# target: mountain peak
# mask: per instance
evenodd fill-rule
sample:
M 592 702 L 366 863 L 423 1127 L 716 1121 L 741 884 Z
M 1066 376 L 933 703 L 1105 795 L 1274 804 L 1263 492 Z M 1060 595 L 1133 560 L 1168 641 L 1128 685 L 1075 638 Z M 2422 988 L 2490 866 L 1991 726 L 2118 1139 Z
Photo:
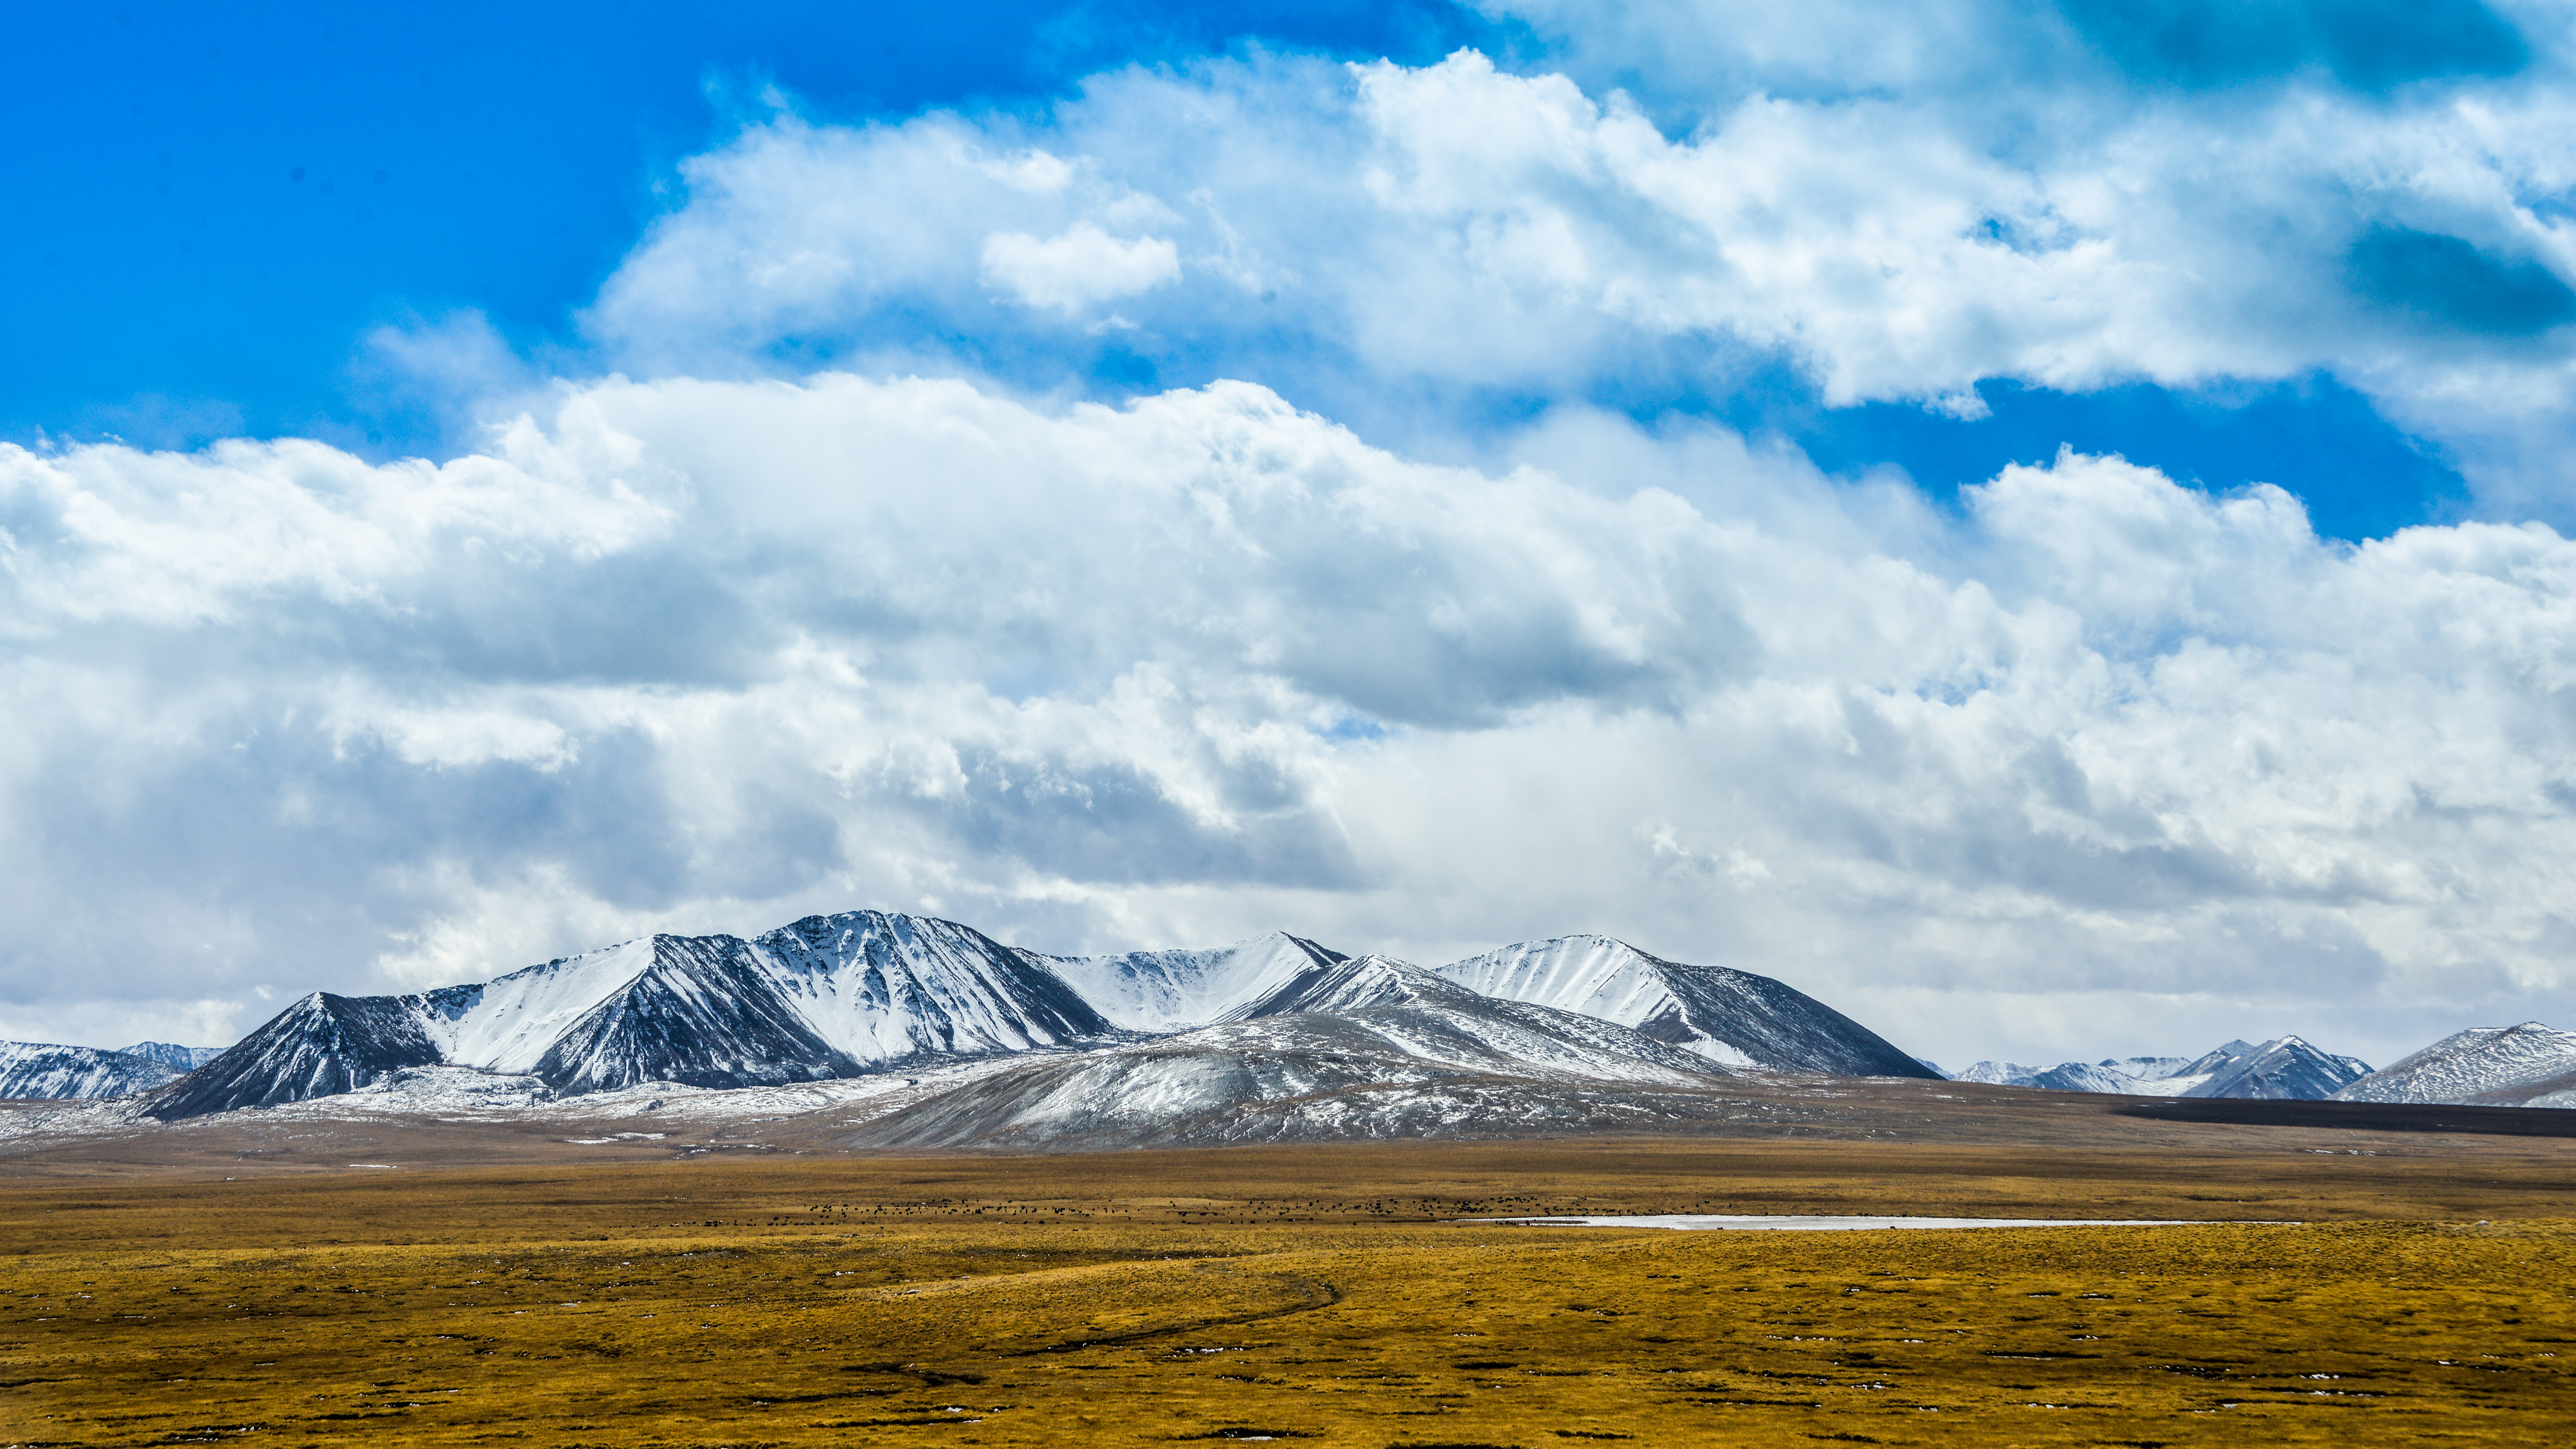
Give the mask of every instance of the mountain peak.
M 596 1091 L 653 1079 L 717 1086 L 777 1083 L 845 1073 L 915 1056 L 973 1054 L 1062 1044 L 1109 1031 L 1108 1023 L 1034 956 L 995 942 L 969 927 L 932 918 L 865 911 L 809 918 L 752 940 L 659 933 L 476 982 L 415 995 L 355 998 L 312 992 L 186 1080 L 155 1094 L 153 1115 L 175 1117 L 354 1091 L 402 1068 L 442 1066 L 541 1078 L 557 1091 Z
M 120 1054 L 142 1058 L 185 1072 L 202 1065 L 220 1055 L 223 1047 L 193 1047 L 154 1041 L 145 1041 L 117 1050 Z
M 49 1043 L 0 1042 L 0 1098 L 56 1100 L 118 1096 L 159 1085 L 176 1077 L 182 1068 L 139 1054 Z
M 2550 1105 L 2571 1105 L 2558 1097 L 2576 1090 L 2576 1033 L 2557 1030 L 2535 1020 L 2509 1028 L 2471 1028 L 2455 1033 L 2379 1071 L 2355 1080 L 2337 1093 L 2338 1099 L 2374 1102 L 2528 1104 L 2539 1098 L 2551 1098 Z
M 1304 1012 L 1348 1013 L 1377 1007 L 1471 1000 L 1476 994 L 1420 967 L 1372 953 L 1358 958 L 1318 963 L 1268 995 L 1229 1014 L 1226 1021 L 1251 1020 Z
M 1113 1025 L 1128 1030 L 1165 1033 L 1229 1019 L 1316 967 L 1349 959 L 1341 953 L 1282 930 L 1220 948 L 1199 950 L 1136 951 L 1117 955 L 1085 957 L 1037 957 Z
M 1435 974 L 1477 992 L 1593 1016 L 1617 1023 L 1720 1064 L 1839 1075 L 1929 1078 L 1937 1074 L 1860 1024 L 1777 980 L 1731 969 L 1671 962 L 1609 936 L 1582 934 L 1508 946 L 1437 968 Z
M 2092 1063 L 2068 1062 L 2049 1069 L 2006 1062 L 1981 1062 L 1961 1073 L 1958 1079 L 2048 1089 L 2165 1096 L 2311 1100 L 2324 1098 L 2368 1070 L 2365 1064 L 2322 1052 L 2299 1036 L 2288 1035 L 2257 1045 L 2236 1040 L 2194 1059 L 2137 1057 Z

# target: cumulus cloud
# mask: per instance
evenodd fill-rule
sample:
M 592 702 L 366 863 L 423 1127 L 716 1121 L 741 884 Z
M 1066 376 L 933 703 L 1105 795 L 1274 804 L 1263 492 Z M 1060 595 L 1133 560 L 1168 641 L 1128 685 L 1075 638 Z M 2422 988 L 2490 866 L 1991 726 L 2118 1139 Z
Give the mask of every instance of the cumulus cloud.
M 2564 90 L 2502 63 L 2430 68 L 2411 88 L 2355 88 L 2337 16 L 2284 7 L 2280 26 L 2230 40 L 2283 78 L 2262 88 L 2180 86 L 2120 71 L 2103 17 L 2029 14 L 2024 52 L 1993 43 L 2001 12 L 1929 10 L 1823 70 L 1828 54 L 1765 50 L 1767 36 L 1826 37 L 1833 17 L 1730 28 L 1697 9 L 1645 10 L 1632 23 L 1686 16 L 1698 47 L 1727 46 L 1742 85 L 1696 91 L 1704 109 L 1677 135 L 1637 96 L 1554 73 L 1510 74 L 1470 51 L 1425 68 L 1273 58 L 1101 76 L 1047 117 L 951 115 L 852 130 L 779 117 L 688 165 L 689 196 L 611 281 L 589 323 L 610 346 L 649 363 L 788 355 L 923 356 L 923 338 L 964 339 L 965 362 L 1039 387 L 1103 375 L 1089 304 L 1119 298 L 1125 379 L 1254 378 L 1394 438 L 1392 414 L 1465 391 L 1574 400 L 1722 387 L 1770 359 L 1786 360 L 1829 406 L 1896 400 L 1974 416 L 1979 382 L 2002 379 L 2077 391 L 2135 379 L 2176 387 L 2332 372 L 2456 449 L 2499 508 L 2528 510 L 2564 489 L 2527 419 L 2569 395 L 2564 328 L 2576 315 L 2576 248 L 2563 204 L 2576 173 Z M 1806 94 L 1753 83 L 1803 76 Z
M 380 355 L 466 380 L 490 426 L 455 458 L 372 463 L 311 440 L 0 449 L 1 1035 L 100 1041 L 221 1035 L 312 985 L 360 992 L 468 979 L 650 929 L 751 929 L 858 904 L 937 912 L 1055 951 L 1218 942 L 1281 927 L 1427 960 L 1574 929 L 1784 976 L 1936 1056 L 2171 1050 L 2282 1030 L 2388 1055 L 2457 1024 L 2564 1011 L 2576 773 L 2576 546 L 2544 523 L 2473 521 L 2349 545 L 2318 539 L 2297 499 L 2240 479 L 2207 493 L 2109 456 L 2009 468 L 1938 507 L 1897 479 L 1831 482 L 1761 429 L 1633 419 L 1786 367 L 1824 406 L 1883 399 L 1971 415 L 1995 378 L 2065 388 L 2334 374 L 2458 451 L 2492 520 L 2563 514 L 2572 155 L 2557 19 L 2452 4 L 2411 47 L 2375 46 L 2361 5 L 2186 6 L 2141 30 L 2130 7 L 1527 4 L 1511 12 L 1566 41 L 1560 65 L 1516 73 L 1466 51 L 1424 68 L 1276 56 L 1101 75 L 1054 109 L 836 126 L 780 108 L 681 168 L 682 191 L 582 315 L 602 371 L 547 383 L 472 316 L 377 340 Z
M 1429 958 L 1523 935 L 1610 928 L 1672 955 L 1776 970 L 1887 1027 L 1993 1040 L 2002 1004 L 2033 994 L 2128 1002 L 2120 1043 L 2227 1013 L 2400 1047 L 2435 1013 L 2565 992 L 2557 865 L 2569 854 L 2576 750 L 2560 698 L 2576 672 L 2576 547 L 2541 526 L 2420 528 L 2357 549 L 2316 540 L 2295 501 L 2271 489 L 2212 499 L 2118 460 L 2069 455 L 1978 487 L 1952 523 L 1850 494 L 1720 435 L 1658 440 L 1610 418 L 1582 457 L 1655 456 L 1784 503 L 1752 521 L 1641 480 L 1621 489 L 1533 464 L 1497 474 L 1406 460 L 1248 383 L 1056 408 L 954 380 L 821 374 L 800 382 L 622 381 L 570 387 L 454 463 L 371 466 L 314 445 L 232 445 L 185 457 L 102 447 L 1 455 L 15 728 L 0 769 L 14 1033 L 61 1035 L 110 1011 L 96 983 L 178 1005 L 228 993 L 249 1025 L 260 988 L 384 989 L 479 975 L 647 927 L 744 928 L 858 903 L 948 912 L 1056 949 L 1227 939 L 1280 925 Z
M 1057 236 L 1042 239 L 1019 232 L 997 232 L 986 238 L 982 254 L 985 276 L 1031 306 L 1076 312 L 1093 303 L 1138 295 L 1179 277 L 1178 251 L 1171 241 L 1153 236 L 1121 241 L 1091 223 L 1081 221 Z

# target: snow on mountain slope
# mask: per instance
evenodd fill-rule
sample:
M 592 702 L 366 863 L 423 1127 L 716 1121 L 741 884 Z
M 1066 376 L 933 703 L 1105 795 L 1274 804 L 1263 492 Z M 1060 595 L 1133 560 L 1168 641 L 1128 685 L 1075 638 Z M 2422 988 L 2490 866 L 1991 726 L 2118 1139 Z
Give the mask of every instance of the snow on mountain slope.
M 1853 1020 L 1777 980 L 1725 968 L 1686 965 L 1657 958 L 1609 937 L 1579 935 L 1511 946 L 1436 968 L 1436 974 L 1484 994 L 1597 1016 L 1685 1048 L 1716 1062 L 1786 1071 L 1858 1076 L 1934 1077 L 1935 1073 Z
M 758 938 L 653 936 L 474 983 L 405 996 L 307 998 L 199 1071 L 201 1086 L 155 1099 L 159 1115 L 186 1115 L 351 1091 L 397 1068 L 446 1065 L 541 1078 L 559 1092 L 594 1092 L 651 1080 L 724 1087 L 805 1081 L 919 1056 L 1025 1050 L 1107 1033 L 1111 1026 L 1037 958 L 951 922 L 865 911 L 807 918 Z
M 817 1036 L 854 1061 L 875 1064 L 923 1054 L 967 1054 L 1053 1046 L 1112 1030 L 1111 1023 L 1053 968 L 1052 959 L 1003 945 L 968 927 L 944 920 L 870 911 L 807 918 L 765 934 L 756 943 L 766 961 L 773 963 L 778 988 Z
M 1326 1016 L 1360 1023 L 1415 1057 L 1462 1069 L 1520 1074 L 1558 1073 L 1587 1080 L 1678 1083 L 1731 1071 L 1694 1054 L 1599 1017 L 1483 995 L 1410 964 L 1374 955 L 1318 967 L 1238 1013 L 1243 1022 L 1302 1016 Z
M 1281 932 L 1215 949 L 1150 951 L 1095 957 L 1037 957 L 1113 1025 L 1123 1029 L 1160 1033 L 1207 1025 L 1230 1017 L 1312 967 L 1348 959 L 1316 943 Z
M 1956 1076 L 1953 1080 L 2064 1091 L 2118 1094 L 2151 1094 L 2156 1089 L 2106 1063 L 2064 1062 L 2050 1068 L 1990 1059 L 1976 1063 Z
M 1228 1013 L 1231 1020 L 1248 1020 L 1302 1013 L 1348 1014 L 1378 1007 L 1429 1005 L 1481 1011 L 1519 1003 L 1482 995 L 1423 969 L 1375 953 L 1362 957 L 1320 962 L 1280 984 L 1277 989 Z
M 602 1091 L 655 1079 L 718 1087 L 769 1085 L 856 1073 L 861 1063 L 824 1040 L 783 990 L 776 964 L 752 944 L 730 936 L 695 938 L 655 936 L 648 968 L 566 1027 L 533 1065 L 533 1076 L 568 1094 Z
M 2087 1063 L 2069 1062 L 2036 1074 L 2025 1082 L 2016 1083 L 2049 1090 L 2118 1094 L 2134 1093 L 2139 1085 L 2136 1079 L 2106 1068 Z
M 351 1091 L 401 1067 L 440 1065 L 440 1050 L 425 1028 L 419 997 L 342 997 L 314 991 L 203 1067 L 145 1095 L 142 1108 L 148 1115 L 167 1120 L 248 1106 L 264 1106 Z
M 161 1062 L 136 1055 L 84 1047 L 38 1043 L 0 1042 L 0 1099 L 74 1099 L 114 1097 L 158 1085 L 179 1075 L 177 1070 Z
M 1998 1085 L 2028 1085 L 2040 1075 L 2050 1069 L 2006 1061 L 1987 1060 L 1977 1062 L 1953 1075 L 1950 1080 Z
M 147 1041 L 117 1050 L 122 1054 L 140 1057 L 168 1066 L 179 1072 L 189 1071 L 219 1056 L 225 1047 L 191 1047 L 173 1044 Z
M 2576 1035 L 2534 1021 L 2507 1028 L 2474 1028 L 2455 1033 L 2379 1071 L 2349 1083 L 2335 1094 L 2337 1100 L 2392 1103 L 2528 1105 L 2543 1097 L 2557 1098 L 2571 1088 L 2560 1079 L 2576 1073 Z
M 2239 1042 L 2229 1043 L 2227 1060 L 2216 1062 L 2207 1057 L 2193 1063 L 2183 1076 L 2203 1076 L 2204 1080 L 2177 1095 L 2189 1097 L 2274 1100 L 2324 1100 L 2368 1073 L 2368 1066 L 2357 1059 L 2330 1055 L 2293 1034 L 2251 1047 Z
M 655 935 L 472 983 L 402 997 L 308 997 L 191 1076 L 153 1095 L 151 1111 L 165 1118 L 353 1091 L 406 1069 L 440 1066 L 541 1081 L 558 1094 L 600 1093 L 654 1081 L 715 1088 L 787 1086 L 907 1062 L 1066 1047 L 1116 1033 L 1319 1016 L 1368 1025 L 1368 1056 L 1397 1079 L 1419 1070 L 1677 1084 L 1731 1064 L 1844 1075 L 1936 1076 L 1857 1024 L 1778 982 L 1746 973 L 1666 962 L 1602 937 L 1579 937 L 1512 948 L 1431 972 L 1378 957 L 1353 959 L 1284 933 L 1214 949 L 1058 959 L 1006 946 L 958 923 L 878 912 L 809 917 L 758 937 Z
M 2493 1097 L 2481 1097 L 2478 1104 L 2512 1105 L 2535 1108 L 2576 1109 L 2576 1070 L 2511 1090 L 2519 1099 L 2508 1101 Z
M 447 1061 L 506 1074 L 532 1073 L 564 1031 L 654 967 L 660 937 L 647 937 L 514 971 L 487 982 L 440 988 L 422 995 L 424 1027 Z
M 2329 1055 L 2294 1035 L 2255 1045 L 2237 1039 L 2197 1059 L 2163 1057 L 2064 1063 L 2048 1068 L 1992 1061 L 1978 1063 L 1954 1079 L 2055 1090 L 2142 1095 L 2311 1100 L 2322 1099 L 2369 1070 L 2357 1059 Z
M 1230 1021 L 1152 1040 L 1108 1046 L 1001 1071 L 871 1124 L 854 1140 L 875 1146 L 1119 1145 L 1149 1142 L 1319 1139 L 1419 1134 L 1473 1135 L 1509 1124 L 1521 1129 L 1571 1110 L 1578 1089 L 1703 1091 L 1717 1084 L 1720 1070 L 1695 1055 L 1597 1017 L 1481 995 L 1418 968 L 1377 956 L 1315 965 Z

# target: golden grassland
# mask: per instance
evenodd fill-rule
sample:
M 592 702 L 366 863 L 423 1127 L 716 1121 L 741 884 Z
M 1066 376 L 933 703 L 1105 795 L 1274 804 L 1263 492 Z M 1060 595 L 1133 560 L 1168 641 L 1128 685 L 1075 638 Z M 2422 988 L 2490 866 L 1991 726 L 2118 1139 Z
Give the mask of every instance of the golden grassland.
M 1790 1444 L 2160 1445 L 2576 1442 L 2576 1221 L 2567 1151 L 2553 1142 L 2393 1155 L 2076 1153 L 1827 1144 L 1529 1144 L 1161 1152 L 1050 1158 L 784 1159 L 201 1180 L 21 1180 L 0 1190 L 0 1443 L 110 1445 L 225 1441 L 586 1445 L 1155 1444 L 1266 1438 L 1319 1445 Z M 1572 1211 L 1823 1211 L 2301 1219 L 2299 1223 L 1862 1233 L 1689 1233 L 1461 1225 L 1454 1217 Z

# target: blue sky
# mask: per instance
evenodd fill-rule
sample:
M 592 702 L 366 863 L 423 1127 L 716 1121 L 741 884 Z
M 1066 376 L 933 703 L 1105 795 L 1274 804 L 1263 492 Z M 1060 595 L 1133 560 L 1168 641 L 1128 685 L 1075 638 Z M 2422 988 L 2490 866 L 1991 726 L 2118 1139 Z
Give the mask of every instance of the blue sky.
M 2576 823 L 2576 97 L 2568 16 L 2510 0 L 1939 0 L 1913 5 L 1483 0 L 1475 5 L 699 7 L 606 1 L 528 8 L 74 6 L 12 19 L 0 260 L 0 861 L 0 1037 L 223 1041 L 308 988 L 374 992 L 463 981 L 648 930 L 760 930 L 815 909 L 921 909 L 1054 951 L 1208 944 L 1281 929 L 1430 962 L 1576 930 L 1785 977 L 1938 1060 L 2167 1054 L 2284 1032 L 2383 1057 L 2455 1028 L 2569 1013 Z
M 361 336 L 378 325 L 474 308 L 525 348 L 570 343 L 569 324 L 661 207 L 675 162 L 720 137 L 765 85 L 786 87 L 823 116 L 906 116 L 929 106 L 1040 106 L 1098 68 L 1177 61 L 1252 42 L 1427 61 L 1463 43 L 1493 44 L 1506 28 L 1447 5 L 1366 4 L 829 6 L 759 0 L 720 6 L 633 0 L 577 0 L 550 6 L 191 5 L 136 3 L 38 8 L 12 20 L 12 48 L 24 59 L 0 103 L 14 216 L 0 242 L 12 341 L 0 378 L 6 434 L 119 432 L 142 442 L 194 443 L 237 430 L 355 438 L 405 418 L 351 372 Z
M 231 434 L 316 436 L 378 454 L 451 447 L 413 383 L 362 347 L 372 329 L 474 310 L 515 347 L 576 370 L 590 365 L 573 320 L 669 198 L 676 161 L 719 140 L 776 85 L 816 117 L 901 118 L 932 108 L 1040 110 L 1102 69 L 1178 64 L 1253 47 L 1425 64 L 1465 44 L 1541 66 L 1573 58 L 1522 20 L 1448 4 L 837 7 L 775 2 L 712 6 L 602 0 L 598 3 L 402 12 L 354 5 L 57 7 L 18 21 L 22 53 L 42 57 L 2 97 L 16 219 L 0 238 L 12 340 L 0 376 L 0 436 L 122 437 L 145 446 L 193 446 Z M 2467 489 L 2438 446 L 2391 423 L 2330 376 L 2178 388 L 2135 383 L 2094 390 L 1993 386 L 1994 416 L 1963 423 L 1905 403 L 1826 407 L 1796 377 L 1605 378 L 1606 401 L 1644 419 L 1680 411 L 1781 433 L 1838 474 L 1893 464 L 1938 496 L 2066 445 L 2122 455 L 2218 490 L 2271 481 L 2306 500 L 2322 531 L 2353 539 L 2463 513 Z M 2160 28 L 2123 27 L 2115 6 L 2086 21 L 2120 63 L 2170 84 L 2255 82 L 2312 47 L 2365 86 L 2383 85 L 2426 49 L 2424 38 L 2369 7 L 2329 6 L 2322 39 L 2215 6 Z M 2434 34 L 2432 67 L 2492 71 L 2524 62 L 2510 28 L 2467 11 Z M 1212 359 L 1145 373 L 1092 358 L 1103 388 L 1205 381 Z M 1621 65 L 1609 77 L 1682 109 L 1694 93 Z M 1550 401 L 1508 395 L 1479 402 L 1505 421 Z

